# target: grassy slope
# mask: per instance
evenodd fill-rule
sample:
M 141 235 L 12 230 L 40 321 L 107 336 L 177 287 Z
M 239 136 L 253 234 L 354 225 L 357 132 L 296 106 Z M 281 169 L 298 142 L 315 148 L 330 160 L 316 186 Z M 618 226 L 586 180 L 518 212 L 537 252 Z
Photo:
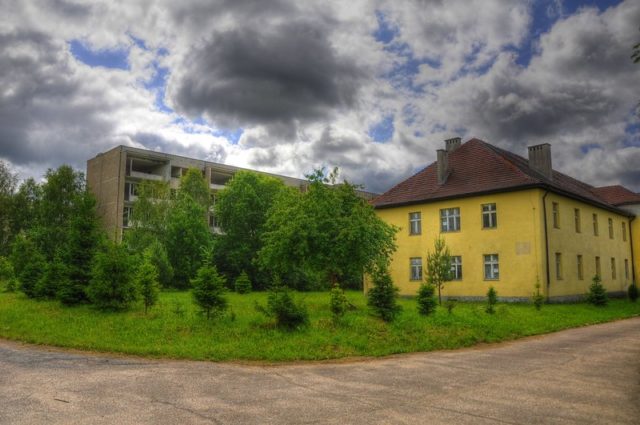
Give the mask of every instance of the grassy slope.
M 498 305 L 496 314 L 492 316 L 484 313 L 484 305 L 475 303 L 458 304 L 450 316 L 443 307 L 433 316 L 426 318 L 417 315 L 415 300 L 400 300 L 404 311 L 395 323 L 387 324 L 369 315 L 366 308 L 366 300 L 360 292 L 350 292 L 347 297 L 359 308 L 347 314 L 338 326 L 332 323 L 328 307 L 329 293 L 314 293 L 298 294 L 309 307 L 311 326 L 295 333 L 274 329 L 264 317 L 254 310 L 255 301 L 265 304 L 266 296 L 263 292 L 246 295 L 228 294 L 235 319 L 228 312 L 224 317 L 207 322 L 193 304 L 190 293 L 162 293 L 158 304 L 146 315 L 141 307 L 123 313 L 102 313 L 88 306 L 63 308 L 56 302 L 38 302 L 27 299 L 21 294 L 0 294 L 0 337 L 35 343 L 91 350 L 177 358 L 220 360 L 266 360 L 270 361 L 337 358 L 349 356 L 378 356 L 397 353 L 457 348 L 484 342 L 492 342 L 640 315 L 640 303 L 634 304 L 624 300 L 613 301 L 604 309 L 582 304 L 545 306 L 539 313 L 530 305 Z

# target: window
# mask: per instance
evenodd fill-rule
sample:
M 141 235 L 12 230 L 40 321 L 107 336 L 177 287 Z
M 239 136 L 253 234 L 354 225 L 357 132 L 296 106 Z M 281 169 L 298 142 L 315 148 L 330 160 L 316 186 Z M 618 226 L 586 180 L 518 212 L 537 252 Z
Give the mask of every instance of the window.
M 422 258 L 417 257 L 415 258 L 411 258 L 410 261 L 410 279 L 413 281 L 421 281 L 422 279 Z
M 611 258 L 611 274 L 613 280 L 614 278 L 614 281 L 617 277 L 616 269 L 616 265 L 615 258 Z
M 554 228 L 560 228 L 559 206 L 557 202 L 553 202 L 552 205 L 553 225 Z
M 577 273 L 579 281 L 584 279 L 584 272 L 583 259 L 582 255 L 577 255 Z
M 629 266 L 628 259 L 626 259 L 625 258 L 624 263 L 625 279 L 629 279 Z
M 411 235 L 420 235 L 421 233 L 421 213 L 419 212 L 411 212 L 413 213 L 409 213 L 409 225 L 410 223 L 409 230 L 410 228 L 409 233 Z
M 601 274 L 601 264 L 600 257 L 598 256 L 595 257 L 596 275 L 598 275 L 599 277 L 603 276 Z
M 485 280 L 495 280 L 499 279 L 499 259 L 498 254 L 489 254 L 484 256 L 484 276 Z
M 609 236 L 610 239 L 613 239 L 614 237 L 613 221 L 610 217 L 608 220 Z
M 556 279 L 561 281 L 563 277 L 562 272 L 562 255 L 561 253 L 557 253 L 555 254 L 556 272 Z
M 122 220 L 122 226 L 126 228 L 130 226 L 132 217 L 133 209 L 132 207 L 124 207 Z
M 497 228 L 497 220 L 496 203 L 490 204 L 482 204 L 482 218 L 483 228 Z
M 581 218 L 580 209 L 576 208 L 574 211 L 575 229 L 576 233 L 581 233 Z
M 594 213 L 593 216 L 593 228 L 594 236 L 598 236 L 599 235 L 598 222 L 598 215 Z
M 219 225 L 214 214 L 210 213 L 209 216 L 209 226 L 211 229 L 215 229 L 219 227 Z
M 459 231 L 461 226 L 460 225 L 460 208 L 450 208 L 448 209 L 441 209 L 441 231 L 444 232 Z
M 125 182 L 125 191 L 124 196 L 127 201 L 131 200 L 131 201 L 135 200 L 138 195 L 138 185 L 134 183 L 129 182 Z
M 627 242 L 627 230 L 626 223 L 624 222 L 622 222 L 622 237 L 623 241 Z
M 462 263 L 461 256 L 451 256 L 451 280 L 462 280 Z

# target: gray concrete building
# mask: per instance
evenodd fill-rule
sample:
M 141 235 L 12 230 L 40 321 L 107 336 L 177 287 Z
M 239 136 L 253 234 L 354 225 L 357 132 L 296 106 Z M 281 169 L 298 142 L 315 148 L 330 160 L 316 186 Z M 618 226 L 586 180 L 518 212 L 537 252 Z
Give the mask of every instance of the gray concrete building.
M 188 169 L 193 168 L 201 170 L 211 190 L 213 202 L 215 202 L 215 194 L 224 187 L 236 172 L 246 169 L 223 164 L 125 146 L 118 146 L 108 151 L 101 153 L 87 161 L 87 185 L 97 199 L 97 212 L 109 236 L 115 240 L 121 240 L 124 231 L 130 226 L 133 207 L 137 194 L 137 185 L 144 180 L 168 182 L 171 189 L 178 188 L 181 176 L 185 174 Z M 285 185 L 305 190 L 308 182 L 302 179 L 249 170 L 280 179 Z M 220 232 L 212 210 L 208 214 L 209 226 L 212 232 Z M 372 199 L 375 194 L 359 190 L 359 195 L 366 199 Z

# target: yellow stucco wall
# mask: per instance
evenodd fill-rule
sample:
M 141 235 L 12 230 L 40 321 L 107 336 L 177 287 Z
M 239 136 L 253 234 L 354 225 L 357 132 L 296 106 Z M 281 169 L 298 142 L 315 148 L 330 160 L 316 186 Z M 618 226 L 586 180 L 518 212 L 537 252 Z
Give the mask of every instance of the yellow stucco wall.
M 549 235 L 550 285 L 549 292 L 551 297 L 563 296 L 586 293 L 593 277 L 596 273 L 595 257 L 600 256 L 602 282 L 609 292 L 625 291 L 631 282 L 631 250 L 628 217 L 624 216 L 571 199 L 550 193 L 547 197 L 547 208 Z M 562 279 L 557 279 L 555 260 L 555 253 L 560 253 L 562 257 Z M 553 226 L 553 201 L 559 205 L 559 229 Z M 578 277 L 577 255 L 583 255 L 583 280 Z M 575 209 L 579 209 L 580 219 L 580 232 L 576 232 L 575 217 Z M 594 212 L 598 218 L 598 235 L 594 236 L 593 216 Z M 611 258 L 615 258 L 616 276 L 614 280 L 611 269 Z M 612 218 L 613 230 L 613 239 L 610 239 L 608 221 Z M 622 222 L 626 223 L 626 241 L 623 240 Z M 625 258 L 628 262 L 628 276 L 625 275 Z
M 631 254 L 629 221 L 627 217 L 552 193 L 546 195 L 547 222 L 549 249 L 549 271 L 550 281 L 548 287 L 545 257 L 543 202 L 545 190 L 532 189 L 514 192 L 480 196 L 376 210 L 377 214 L 388 223 L 398 226 L 397 242 L 398 248 L 392 259 L 391 272 L 395 285 L 399 287 L 401 295 L 415 295 L 421 282 L 410 280 L 410 257 L 422 257 L 423 277 L 427 273 L 426 253 L 433 250 L 434 241 L 439 235 L 443 237 L 452 255 L 462 257 L 463 279 L 446 283 L 442 295 L 457 297 L 484 297 L 489 287 L 494 285 L 500 297 L 530 298 L 537 278 L 545 295 L 559 298 L 585 294 L 595 272 L 595 256 L 601 259 L 601 277 L 604 285 L 610 292 L 626 290 L 631 281 Z M 460 207 L 461 231 L 440 233 L 440 209 Z M 496 280 L 484 280 L 484 254 L 499 254 L 500 278 Z M 482 229 L 481 205 L 496 203 L 498 224 L 496 229 Z M 409 215 L 413 212 L 421 212 L 423 232 L 419 235 L 409 235 Z M 640 223 L 634 223 L 632 229 L 635 246 L 640 246 Z M 555 253 L 560 253 L 562 258 L 562 279 L 557 279 Z M 558 203 L 559 217 L 559 229 L 553 226 L 553 202 Z M 593 236 L 592 213 L 598 214 L 599 236 Z M 580 211 L 581 233 L 576 232 L 574 211 L 577 207 Z M 578 279 L 577 254 L 583 257 L 583 279 Z M 616 258 L 616 279 L 611 278 L 611 257 Z M 613 219 L 614 239 L 609 239 L 608 218 Z M 622 221 L 627 222 L 627 242 L 622 239 Z M 625 276 L 624 259 L 629 260 L 629 277 Z M 640 267 L 639 261 L 640 247 L 636 251 L 636 267 Z
M 541 252 L 542 234 L 541 223 L 541 191 L 536 190 L 523 191 L 465 198 L 424 204 L 375 210 L 383 220 L 400 227 L 397 237 L 398 248 L 392 259 L 391 272 L 395 285 L 399 287 L 401 295 L 414 295 L 421 282 L 410 280 L 410 257 L 422 257 L 424 276 L 426 272 L 426 253 L 433 250 L 434 240 L 441 234 L 452 254 L 462 257 L 463 279 L 446 283 L 442 295 L 483 297 L 492 284 L 502 297 L 530 297 L 537 277 L 543 282 L 543 266 Z M 440 209 L 460 207 L 461 231 L 440 233 Z M 500 280 L 484 280 L 484 254 L 499 254 Z M 496 203 L 498 224 L 496 229 L 482 229 L 481 204 Z M 422 216 L 422 235 L 409 235 L 409 213 L 420 211 Z

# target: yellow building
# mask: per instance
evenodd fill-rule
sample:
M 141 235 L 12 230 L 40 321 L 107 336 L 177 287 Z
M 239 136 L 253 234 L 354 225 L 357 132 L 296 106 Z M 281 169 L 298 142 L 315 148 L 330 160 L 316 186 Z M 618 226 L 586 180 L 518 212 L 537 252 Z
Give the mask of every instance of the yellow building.
M 594 275 L 598 274 L 609 293 L 623 293 L 633 280 L 639 257 L 640 226 L 634 222 L 635 215 L 640 213 L 640 196 L 619 186 L 596 188 L 551 169 L 551 146 L 546 144 L 529 147 L 529 159 L 524 158 L 475 138 L 461 145 L 459 137 L 445 141 L 446 149 L 438 150 L 438 161 L 374 199 L 372 203 L 383 220 L 400 228 L 397 237 L 398 248 L 392 259 L 391 271 L 394 282 L 402 295 L 414 295 L 425 278 L 427 252 L 433 250 L 435 239 L 442 236 L 452 255 L 452 280 L 444 285 L 443 295 L 463 299 L 484 297 L 490 285 L 495 287 L 500 297 L 516 300 L 530 298 L 538 281 L 545 296 L 552 300 L 576 299 L 586 293 Z

